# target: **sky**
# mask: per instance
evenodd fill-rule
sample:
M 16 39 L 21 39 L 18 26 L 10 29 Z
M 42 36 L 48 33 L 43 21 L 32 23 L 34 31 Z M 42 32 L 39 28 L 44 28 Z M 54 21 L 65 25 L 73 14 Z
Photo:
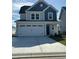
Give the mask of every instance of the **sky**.
M 30 6 L 34 4 L 34 3 L 38 1 L 39 0 L 12 0 L 12 25 L 15 26 L 16 26 L 15 21 L 20 19 L 19 11 L 22 6 L 26 5 Z M 63 6 L 66 6 L 66 0 L 44 0 L 49 4 L 50 4 L 55 7 L 58 11 L 57 19 L 58 18 L 59 18 L 60 11 Z

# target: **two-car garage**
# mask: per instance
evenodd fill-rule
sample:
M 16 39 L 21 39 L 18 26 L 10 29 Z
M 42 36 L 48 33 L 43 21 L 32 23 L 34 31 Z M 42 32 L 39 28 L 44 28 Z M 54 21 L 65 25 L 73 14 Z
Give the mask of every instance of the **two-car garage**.
M 46 31 L 46 28 L 44 24 L 25 24 L 27 25 L 23 24 L 19 24 L 18 27 L 17 32 L 18 36 L 45 36 L 46 34 L 45 35 Z

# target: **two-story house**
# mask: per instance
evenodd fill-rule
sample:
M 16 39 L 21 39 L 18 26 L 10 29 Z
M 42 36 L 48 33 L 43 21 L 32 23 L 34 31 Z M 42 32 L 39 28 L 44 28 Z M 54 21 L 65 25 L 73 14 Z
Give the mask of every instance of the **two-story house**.
M 17 20 L 16 23 L 16 35 L 19 36 L 44 36 L 58 34 L 58 30 L 57 23 L 58 25 L 57 16 L 57 12 L 58 12 L 56 8 L 54 8 L 54 7 L 43 0 L 38 0 L 34 5 L 30 6 L 22 6 L 19 12 L 20 16 L 20 20 Z
M 66 33 L 66 7 L 62 7 L 61 10 L 59 18 L 60 22 L 60 32 L 62 33 Z

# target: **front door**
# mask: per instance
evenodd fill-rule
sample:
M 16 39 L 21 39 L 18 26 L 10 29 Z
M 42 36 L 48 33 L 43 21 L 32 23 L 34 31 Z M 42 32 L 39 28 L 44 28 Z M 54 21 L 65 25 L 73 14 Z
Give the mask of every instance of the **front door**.
M 49 34 L 49 30 L 50 32 L 49 25 L 46 25 L 46 30 L 48 36 Z

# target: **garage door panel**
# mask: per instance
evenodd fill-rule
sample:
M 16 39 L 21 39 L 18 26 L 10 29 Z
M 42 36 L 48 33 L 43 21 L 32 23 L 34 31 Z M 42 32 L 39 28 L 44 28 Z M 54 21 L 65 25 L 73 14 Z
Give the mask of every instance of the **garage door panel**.
M 32 25 L 30 26 L 29 24 L 28 26 L 22 27 L 19 28 L 19 35 L 22 36 L 44 36 L 45 35 L 44 32 L 45 28 L 44 30 L 44 25 Z
M 33 31 L 31 31 L 35 34 L 32 35 L 34 35 L 37 36 L 35 35 L 39 36 L 44 35 L 44 28 L 42 27 L 33 27 Z

